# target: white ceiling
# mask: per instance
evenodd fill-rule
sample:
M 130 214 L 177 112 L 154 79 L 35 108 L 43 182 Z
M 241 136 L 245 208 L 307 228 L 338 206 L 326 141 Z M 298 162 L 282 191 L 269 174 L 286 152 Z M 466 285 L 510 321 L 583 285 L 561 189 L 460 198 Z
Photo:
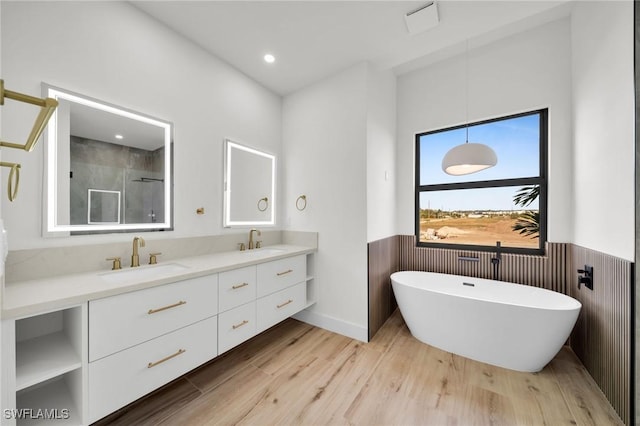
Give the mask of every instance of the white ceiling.
M 363 61 L 370 61 L 374 66 L 402 73 L 462 52 L 467 39 L 472 48 L 562 17 L 570 13 L 570 1 L 518 0 L 489 1 L 479 0 L 472 1 L 442 0 L 436 1 L 441 22 L 434 28 L 418 34 L 408 34 L 403 16 L 431 0 L 415 1 L 262 1 L 132 1 L 135 6 L 278 94 L 285 95 Z M 277 58 L 274 64 L 264 63 L 263 55 L 270 52 Z

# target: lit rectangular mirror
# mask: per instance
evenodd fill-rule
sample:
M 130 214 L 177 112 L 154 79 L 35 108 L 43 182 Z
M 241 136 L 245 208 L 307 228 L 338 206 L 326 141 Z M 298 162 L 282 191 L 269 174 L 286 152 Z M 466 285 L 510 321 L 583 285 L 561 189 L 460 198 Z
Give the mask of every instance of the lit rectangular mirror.
M 45 85 L 45 95 L 58 101 L 59 105 L 48 126 L 45 137 L 46 172 L 44 226 L 44 234 L 50 236 L 98 233 L 166 230 L 172 228 L 172 124 L 146 115 L 55 87 Z
M 231 227 L 275 225 L 275 182 L 276 160 L 275 156 L 266 152 L 246 146 L 230 140 L 225 140 L 225 165 L 224 200 L 224 227 Z

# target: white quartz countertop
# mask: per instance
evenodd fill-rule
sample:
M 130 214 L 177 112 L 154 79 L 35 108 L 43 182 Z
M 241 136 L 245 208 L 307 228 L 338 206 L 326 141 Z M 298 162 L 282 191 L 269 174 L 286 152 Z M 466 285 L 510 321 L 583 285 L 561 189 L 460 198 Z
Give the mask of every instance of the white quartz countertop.
M 225 252 L 173 260 L 159 263 L 155 265 L 147 265 L 136 268 L 124 268 L 119 271 L 106 270 L 10 283 L 5 285 L 2 308 L 2 318 L 18 318 L 65 308 L 101 298 L 211 274 L 297 255 L 316 252 L 315 248 L 290 245 L 276 245 L 253 250 Z M 135 269 L 136 273 L 130 273 Z

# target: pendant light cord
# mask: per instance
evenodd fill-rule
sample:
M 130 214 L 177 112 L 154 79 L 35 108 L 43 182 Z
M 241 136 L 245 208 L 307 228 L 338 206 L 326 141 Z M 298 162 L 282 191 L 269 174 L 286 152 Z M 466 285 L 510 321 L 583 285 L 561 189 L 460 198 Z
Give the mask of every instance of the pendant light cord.
M 468 139 L 469 121 L 468 116 L 469 98 L 468 93 L 469 95 L 469 71 L 468 42 L 468 38 L 465 41 L 465 112 L 466 134 L 466 143 L 468 143 Z

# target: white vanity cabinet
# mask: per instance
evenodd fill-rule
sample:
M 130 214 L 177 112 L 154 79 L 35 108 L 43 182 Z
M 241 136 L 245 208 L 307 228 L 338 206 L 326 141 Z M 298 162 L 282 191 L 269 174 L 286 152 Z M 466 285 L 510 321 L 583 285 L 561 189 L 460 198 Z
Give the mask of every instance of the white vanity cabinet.
M 291 316 L 305 308 L 306 298 L 306 286 L 305 282 L 301 282 L 290 287 L 259 299 L 257 304 L 258 314 L 258 332 L 261 332 Z
M 301 255 L 293 257 L 281 259 L 257 265 L 258 289 L 258 301 L 257 305 L 258 315 L 258 332 L 261 332 L 305 308 L 307 300 L 306 287 L 307 256 Z
M 254 336 L 257 330 L 256 321 L 256 302 L 257 290 L 256 265 L 220 273 L 219 281 L 219 320 L 218 343 L 219 355 Z
M 91 423 L 96 421 L 217 356 L 217 316 L 206 319 L 109 356 L 89 364 L 89 410 Z
M 102 418 L 238 345 L 279 322 L 314 304 L 316 291 L 313 278 L 307 275 L 313 262 L 311 253 L 298 251 L 286 257 L 280 255 L 275 261 L 268 256 L 248 262 L 221 264 L 213 257 L 214 267 L 199 269 L 202 275 L 172 282 L 129 291 L 124 287 L 112 296 L 96 297 L 88 293 L 84 300 L 67 305 L 58 304 L 56 311 L 40 313 L 40 308 L 24 314 L 29 316 L 2 318 L 3 365 L 1 371 L 3 416 L 1 425 L 28 424 L 85 425 Z M 85 277 L 73 278 L 70 288 L 84 282 Z M 56 282 L 43 281 L 42 288 L 51 288 Z M 6 408 L 16 412 L 7 419 Z M 248 259 L 238 252 L 238 259 Z M 140 283 L 132 283 L 137 289 Z
M 257 265 L 258 292 L 258 297 L 262 297 L 284 289 L 301 282 L 305 281 L 306 277 L 306 255 L 301 255 L 293 257 L 276 260 L 270 262 L 262 263 Z
M 246 267 L 219 273 L 219 311 L 224 312 L 244 304 L 255 300 L 257 295 L 256 265 Z
M 306 286 L 307 255 L 302 255 L 262 263 L 241 269 L 220 273 L 219 299 L 220 303 L 219 328 L 219 353 L 223 353 L 292 315 L 305 308 L 307 303 Z
M 212 316 L 218 314 L 218 274 L 180 281 L 174 283 L 118 295 L 89 302 L 89 361 L 92 362 L 111 354 Z
M 89 405 L 90 421 L 95 421 L 209 360 L 217 355 L 218 274 L 205 276 L 114 296 L 89 302 Z

